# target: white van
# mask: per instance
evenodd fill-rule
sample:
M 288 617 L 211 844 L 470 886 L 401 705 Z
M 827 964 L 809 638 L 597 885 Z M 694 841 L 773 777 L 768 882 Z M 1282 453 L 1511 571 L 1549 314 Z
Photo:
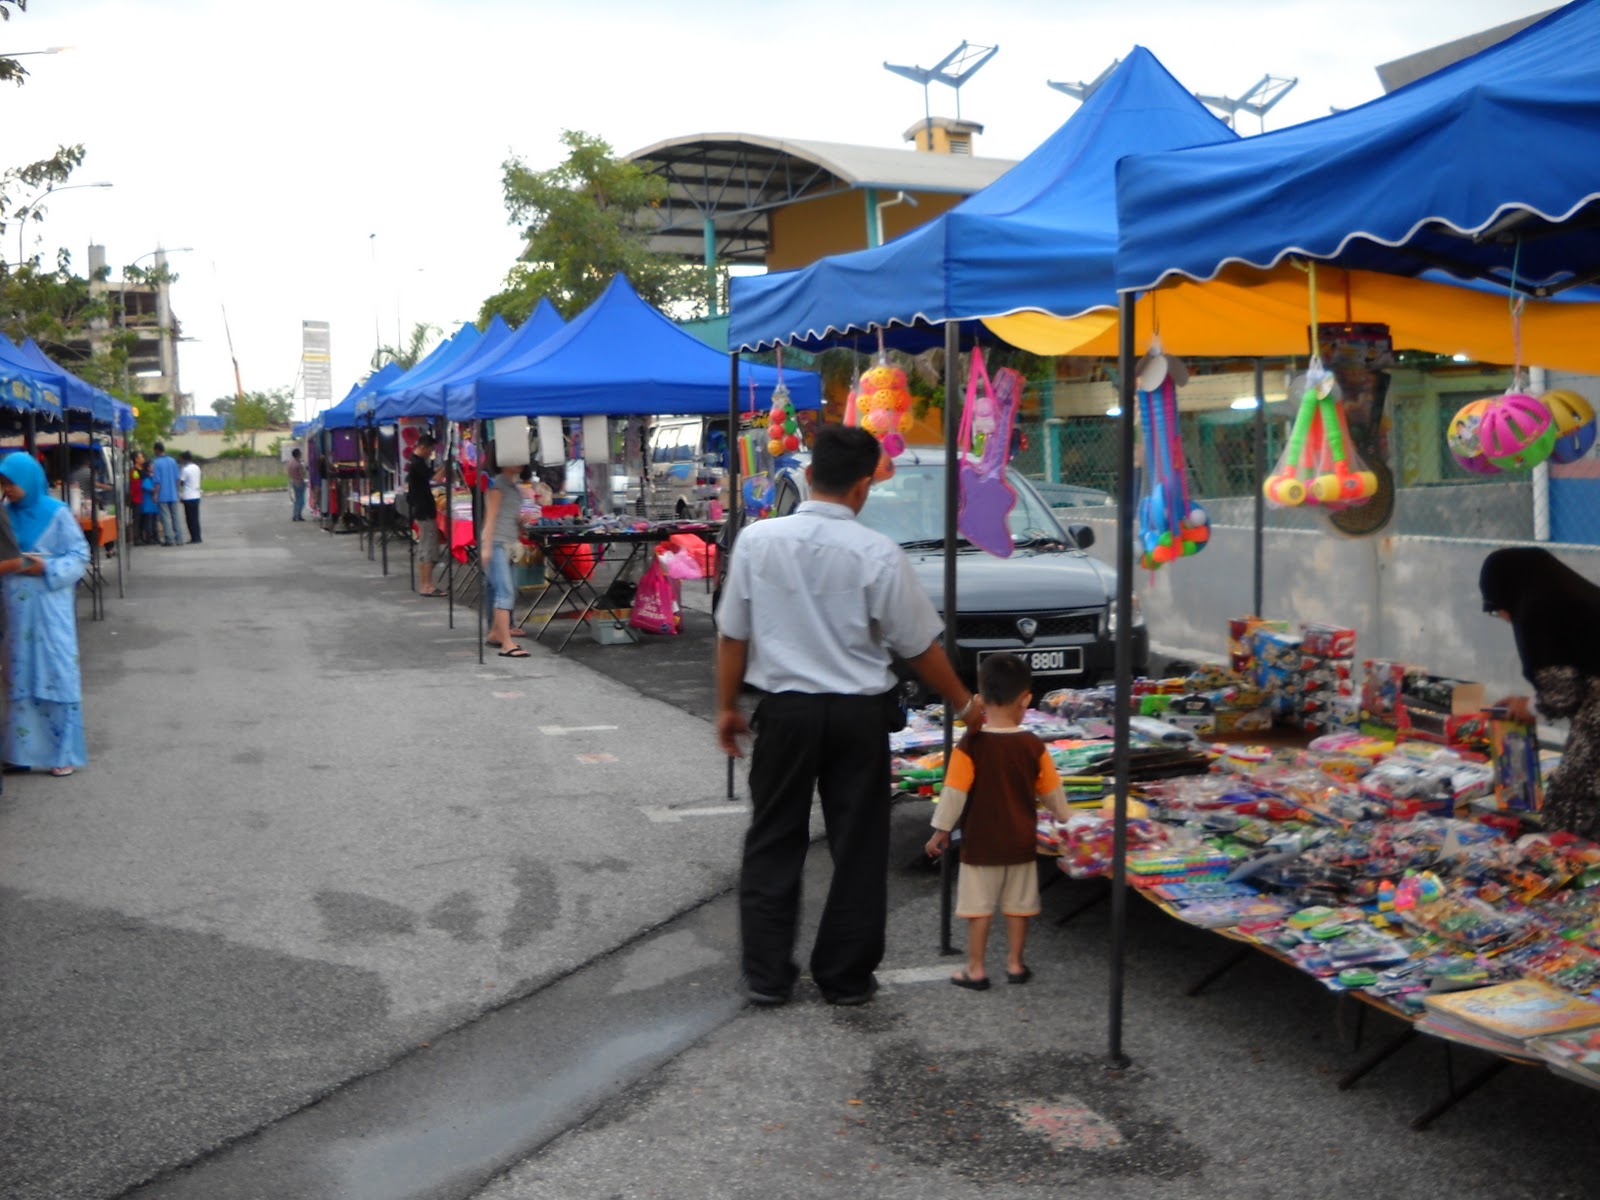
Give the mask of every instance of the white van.
M 646 430 L 647 491 L 645 497 L 646 511 L 653 516 L 669 516 L 681 519 L 709 517 L 709 502 L 716 498 L 726 479 L 726 469 L 721 455 L 707 446 L 708 422 L 705 417 L 657 417 Z

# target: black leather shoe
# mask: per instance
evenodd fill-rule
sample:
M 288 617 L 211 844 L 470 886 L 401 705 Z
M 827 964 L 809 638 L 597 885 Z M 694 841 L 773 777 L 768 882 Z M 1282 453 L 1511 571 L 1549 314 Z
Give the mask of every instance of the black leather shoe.
M 790 992 L 769 992 L 760 990 L 754 987 L 747 981 L 741 980 L 739 990 L 746 1000 L 753 1005 L 764 1007 L 777 1007 L 788 1003 L 791 998 Z
M 824 999 L 831 1005 L 845 1007 L 850 1007 L 864 1005 L 871 1002 L 874 998 L 879 986 L 874 976 L 867 989 L 858 993 L 836 995 L 824 993 Z

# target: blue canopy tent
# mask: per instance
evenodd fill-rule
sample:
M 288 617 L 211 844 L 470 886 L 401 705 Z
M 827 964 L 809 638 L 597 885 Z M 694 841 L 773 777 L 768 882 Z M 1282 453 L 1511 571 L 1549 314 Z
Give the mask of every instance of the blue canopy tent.
M 463 323 L 456 333 L 438 345 L 418 362 L 399 376 L 372 388 L 357 404 L 358 414 L 369 419 L 375 417 L 378 406 L 385 400 L 396 396 L 407 389 L 426 382 L 448 372 L 455 363 L 471 352 L 484 336 L 472 323 Z M 402 405 L 397 402 L 390 407 L 386 420 L 404 415 L 424 415 L 397 411 Z
M 97 429 L 112 430 L 116 424 L 115 400 L 111 395 L 79 378 L 49 357 L 30 337 L 17 350 L 23 360 L 33 362 L 42 373 L 59 375 L 64 380 L 63 407 L 68 414 L 76 413 L 89 419 L 86 423 Z
M 427 387 L 427 403 L 439 403 L 451 421 L 472 420 L 473 383 L 481 375 L 515 370 L 529 358 L 543 341 L 565 326 L 564 320 L 547 298 L 541 298 L 533 312 L 506 340 L 463 363 L 449 376 Z
M 1149 51 L 1137 46 L 1107 80 L 1053 135 L 1003 176 L 942 215 L 880 247 L 829 257 L 801 270 L 732 279 L 729 344 L 749 351 L 778 343 L 815 347 L 880 328 L 963 321 L 1027 310 L 1067 317 L 1115 304 L 1114 256 L 1117 238 L 1114 185 L 1116 159 L 1130 153 L 1236 140 L 1236 135 L 1178 83 Z
M 1489 278 L 1539 296 L 1593 280 L 1600 253 L 1595 207 L 1600 187 L 1594 164 L 1600 156 L 1600 0 L 1577 0 L 1499 43 L 1356 109 L 1230 144 L 1129 157 L 1119 166 L 1117 196 L 1120 230 L 1117 267 L 1119 289 L 1147 289 L 1173 274 L 1206 281 L 1232 262 L 1266 270 L 1293 256 L 1338 262 L 1341 266 L 1413 276 L 1438 267 L 1462 278 Z
M 30 412 L 50 423 L 62 418 L 62 398 L 66 391 L 65 375 L 56 368 L 42 368 L 8 339 L 0 334 L 0 406 L 21 413 Z
M 459 340 L 460 344 L 453 354 L 434 356 L 426 365 L 422 364 L 394 383 L 379 390 L 374 415 L 381 424 L 401 417 L 440 416 L 444 411 L 442 398 L 435 402 L 431 397 L 441 384 L 501 345 L 512 336 L 512 330 L 498 314 L 481 334 L 473 326 L 467 326 L 446 345 L 454 347 Z M 473 329 L 474 337 L 463 340 L 467 328 Z
M 404 372 L 398 363 L 390 362 L 363 381 L 354 385 L 344 399 L 337 404 L 319 414 L 317 421 L 322 431 L 355 427 L 358 422 L 358 405 L 376 389 L 399 378 Z
M 699 341 L 641 299 L 624 276 L 617 275 L 591 306 L 510 366 L 478 377 L 471 383 L 471 412 L 453 419 L 488 419 L 513 416 L 654 415 L 724 414 L 728 411 L 730 380 L 728 356 Z M 747 397 L 753 382 L 757 404 L 768 405 L 780 373 L 773 367 L 744 364 L 736 376 L 740 397 Z M 796 408 L 817 409 L 821 404 L 820 377 L 814 372 L 793 370 L 783 376 Z

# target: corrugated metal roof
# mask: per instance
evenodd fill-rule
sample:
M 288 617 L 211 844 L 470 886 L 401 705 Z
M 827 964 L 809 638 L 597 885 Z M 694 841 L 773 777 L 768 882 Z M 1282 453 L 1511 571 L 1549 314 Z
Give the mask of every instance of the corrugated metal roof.
M 653 249 L 697 260 L 703 259 L 705 220 L 715 221 L 718 258 L 724 262 L 764 263 L 768 242 L 767 213 L 776 208 L 827 194 L 868 188 L 965 195 L 981 190 L 1015 164 L 1012 160 L 739 133 L 700 133 L 661 141 L 626 155 L 628 161 L 647 163 L 669 183 L 668 199 L 655 213 L 660 224 L 652 239 Z

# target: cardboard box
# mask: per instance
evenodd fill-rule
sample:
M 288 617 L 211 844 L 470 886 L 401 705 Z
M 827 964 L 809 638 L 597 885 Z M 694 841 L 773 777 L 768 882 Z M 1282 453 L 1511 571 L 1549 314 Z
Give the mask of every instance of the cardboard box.
M 1422 674 L 1406 676 L 1401 687 L 1400 698 L 1401 706 L 1408 709 L 1427 711 L 1444 715 L 1459 716 L 1477 713 L 1484 708 L 1486 701 L 1485 687 L 1482 683 Z

